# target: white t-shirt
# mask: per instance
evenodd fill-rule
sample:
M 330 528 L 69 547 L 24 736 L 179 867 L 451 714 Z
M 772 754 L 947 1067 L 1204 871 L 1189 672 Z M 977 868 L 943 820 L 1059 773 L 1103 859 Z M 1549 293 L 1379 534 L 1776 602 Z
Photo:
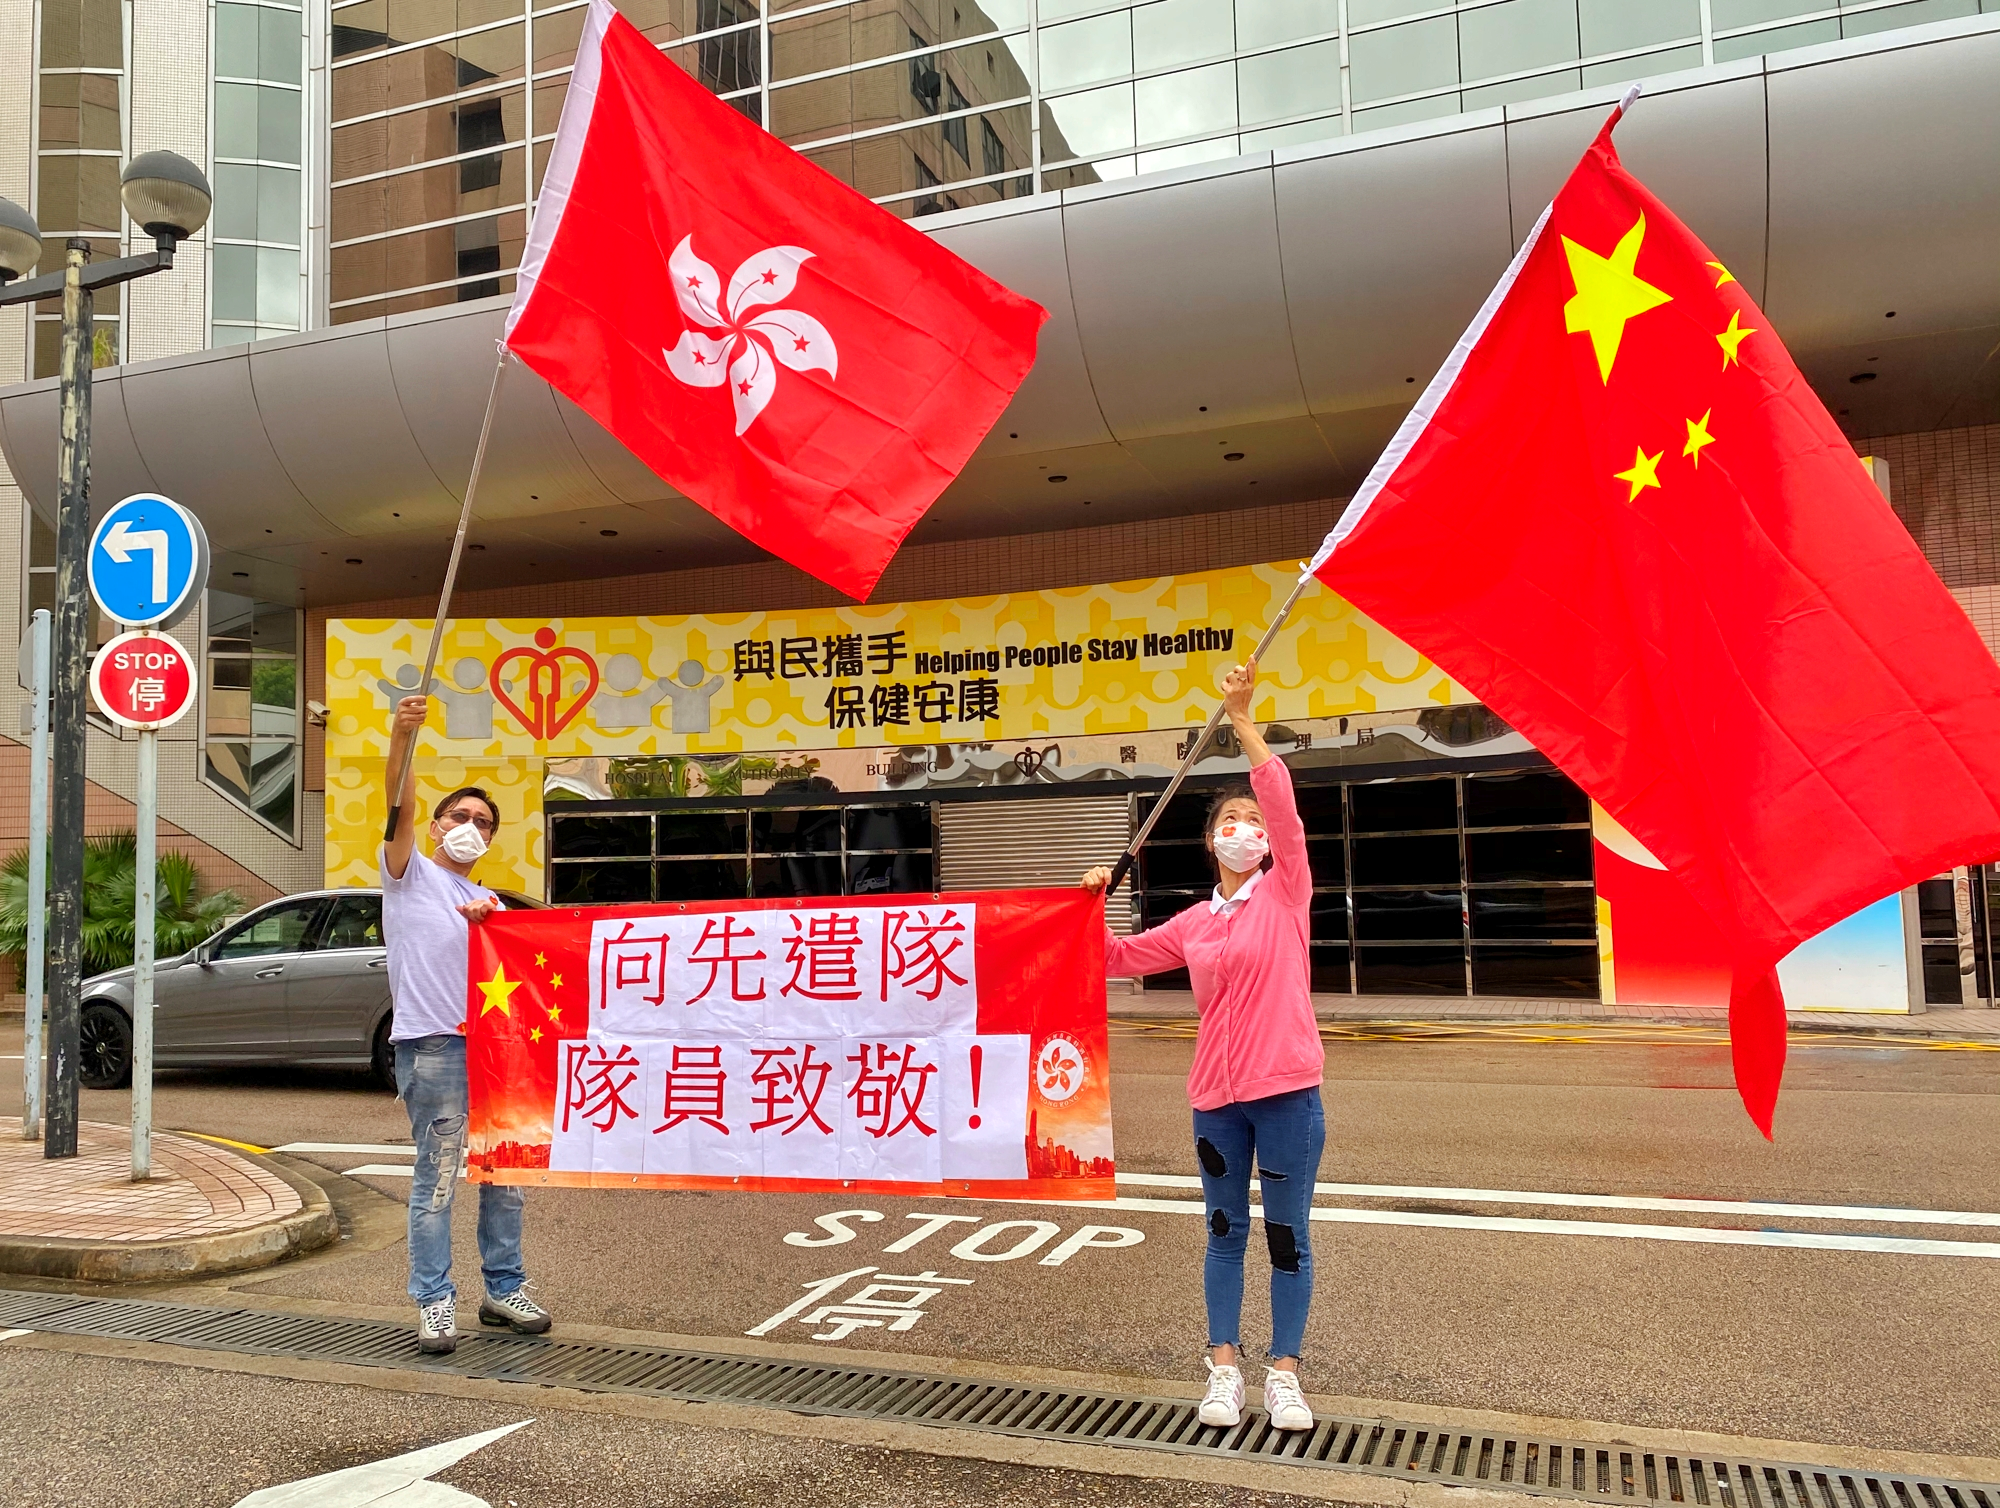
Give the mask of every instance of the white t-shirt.
M 392 1040 L 403 1041 L 432 1035 L 461 1033 L 466 1014 L 469 959 L 469 923 L 456 907 L 495 897 L 492 891 L 461 877 L 427 857 L 413 851 L 401 880 L 390 874 L 386 846 L 379 853 L 383 898 L 383 931 L 393 1005 Z

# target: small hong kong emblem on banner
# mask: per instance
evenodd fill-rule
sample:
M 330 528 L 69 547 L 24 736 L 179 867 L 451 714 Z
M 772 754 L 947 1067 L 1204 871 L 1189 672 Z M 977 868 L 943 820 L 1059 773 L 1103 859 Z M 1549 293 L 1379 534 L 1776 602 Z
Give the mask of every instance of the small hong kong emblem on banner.
M 1106 1049 L 1101 926 L 1088 896 L 1068 891 L 830 898 L 789 904 L 723 903 L 504 913 L 474 931 L 469 999 L 474 1177 L 491 1180 L 675 1187 L 868 1188 L 938 1192 L 1037 1192 L 1055 1197 L 1102 1198 L 1113 1192 L 1109 1100 L 1100 1072 Z M 512 999 L 505 1013 L 479 1008 L 505 985 Z

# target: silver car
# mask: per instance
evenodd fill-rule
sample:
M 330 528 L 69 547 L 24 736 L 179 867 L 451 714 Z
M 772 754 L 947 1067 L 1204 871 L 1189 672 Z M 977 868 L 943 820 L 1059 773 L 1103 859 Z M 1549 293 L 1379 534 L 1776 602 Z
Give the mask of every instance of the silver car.
M 155 965 L 154 1062 L 159 1067 L 290 1064 L 366 1068 L 393 1089 L 393 1053 L 389 1042 L 392 1008 L 382 934 L 380 889 L 349 888 L 288 896 L 252 911 L 187 953 Z M 84 1087 L 109 1090 L 129 1084 L 132 1064 L 132 968 L 96 974 L 83 982 L 79 1074 Z M 507 890 L 497 892 L 508 909 L 541 909 L 544 903 Z

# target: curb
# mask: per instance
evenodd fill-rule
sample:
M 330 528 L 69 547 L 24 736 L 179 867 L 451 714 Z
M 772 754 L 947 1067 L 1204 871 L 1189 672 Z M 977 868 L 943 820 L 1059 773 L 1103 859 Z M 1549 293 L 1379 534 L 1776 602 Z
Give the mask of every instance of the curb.
M 284 1181 L 301 1196 L 301 1208 L 282 1217 L 240 1230 L 147 1242 L 81 1241 L 13 1235 L 0 1236 L 0 1273 L 94 1283 L 152 1282 L 255 1270 L 329 1246 L 339 1239 L 339 1224 L 328 1195 L 318 1185 L 267 1157 L 234 1153 Z

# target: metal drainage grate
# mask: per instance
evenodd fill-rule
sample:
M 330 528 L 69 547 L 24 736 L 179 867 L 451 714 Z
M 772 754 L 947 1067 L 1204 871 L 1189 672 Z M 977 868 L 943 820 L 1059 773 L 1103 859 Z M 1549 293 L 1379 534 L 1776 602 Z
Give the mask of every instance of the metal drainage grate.
M 1311 1432 L 1276 1433 L 1260 1410 L 1230 1430 L 1201 1426 L 1192 1400 L 1030 1386 L 924 1373 L 489 1333 L 466 1335 L 450 1357 L 421 1356 L 407 1327 L 389 1323 L 0 1290 L 0 1326 L 165 1343 L 186 1347 L 428 1371 L 475 1378 L 753 1406 L 1093 1444 L 1259 1461 L 1606 1503 L 1692 1504 L 1702 1508 L 2000 1508 L 2000 1485 L 1851 1471 L 1815 1464 L 1672 1454 L 1625 1445 L 1462 1430 L 1414 1421 L 1321 1417 Z

